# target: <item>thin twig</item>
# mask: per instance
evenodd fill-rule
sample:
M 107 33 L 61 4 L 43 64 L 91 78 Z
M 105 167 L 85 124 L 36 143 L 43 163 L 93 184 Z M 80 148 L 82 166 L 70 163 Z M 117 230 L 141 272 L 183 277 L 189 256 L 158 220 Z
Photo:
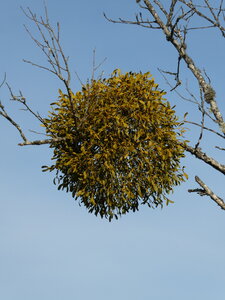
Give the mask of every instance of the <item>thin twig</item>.
M 198 123 L 192 121 L 184 120 L 184 123 L 186 123 L 190 124 L 203 128 L 203 129 L 211 132 L 216 134 L 222 138 L 223 138 L 224 140 L 225 136 L 218 132 L 210 128 L 204 126 L 202 127 L 202 124 L 198 124 Z
M 216 146 L 214 147 L 220 150 L 223 150 L 224 152 L 225 148 L 219 147 L 220 146 Z
M 202 116 L 201 121 L 201 128 L 198 140 L 195 146 L 196 150 L 198 148 L 202 139 L 204 130 L 205 113 L 204 104 L 204 100 L 202 94 L 201 95 L 201 112 Z M 200 91 L 201 93 L 201 90 Z

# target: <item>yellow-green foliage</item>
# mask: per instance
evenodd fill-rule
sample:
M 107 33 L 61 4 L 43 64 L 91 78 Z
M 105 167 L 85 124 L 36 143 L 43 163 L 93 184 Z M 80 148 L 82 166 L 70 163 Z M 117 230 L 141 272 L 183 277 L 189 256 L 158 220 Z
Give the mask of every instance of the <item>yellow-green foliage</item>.
M 57 170 L 58 189 L 64 189 L 86 206 L 89 212 L 111 219 L 125 213 L 138 210 L 139 204 L 147 204 L 152 207 L 170 202 L 166 195 L 171 191 L 173 186 L 183 181 L 186 175 L 180 167 L 180 159 L 183 155 L 183 149 L 178 142 L 179 136 L 182 136 L 183 130 L 175 115 L 175 112 L 164 98 L 165 92 L 159 90 L 157 85 L 149 73 L 131 73 L 122 74 L 116 69 L 108 79 L 93 80 L 76 93 L 64 94 L 60 91 L 59 101 L 54 104 L 53 110 L 45 121 L 47 134 L 53 138 L 65 138 L 61 141 L 52 143 L 51 147 L 55 150 L 53 158 L 55 164 L 49 167 L 44 166 L 44 171 Z

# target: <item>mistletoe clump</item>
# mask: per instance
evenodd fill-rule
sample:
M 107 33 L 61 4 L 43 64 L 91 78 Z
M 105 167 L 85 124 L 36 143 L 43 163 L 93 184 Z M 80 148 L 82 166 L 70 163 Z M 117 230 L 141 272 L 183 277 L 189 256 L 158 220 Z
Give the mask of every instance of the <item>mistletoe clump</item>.
M 166 93 L 161 91 L 149 73 L 131 73 L 121 74 L 119 70 L 115 70 L 109 79 L 93 80 L 76 93 L 63 94 L 60 90 L 59 100 L 53 104 L 53 110 L 45 121 L 46 132 L 53 140 L 50 147 L 54 149 L 53 159 L 55 163 L 51 166 L 45 166 L 44 171 L 58 171 L 54 182 L 58 181 L 58 188 L 70 192 L 75 199 L 79 198 L 80 203 L 84 204 L 89 211 L 106 218 L 111 219 L 125 213 L 138 210 L 140 204 L 148 204 L 151 208 L 171 202 L 166 195 L 173 190 L 173 186 L 180 184 L 187 177 L 180 165 L 180 160 L 184 155 L 184 150 L 179 140 L 184 131 L 169 103 L 163 97 Z

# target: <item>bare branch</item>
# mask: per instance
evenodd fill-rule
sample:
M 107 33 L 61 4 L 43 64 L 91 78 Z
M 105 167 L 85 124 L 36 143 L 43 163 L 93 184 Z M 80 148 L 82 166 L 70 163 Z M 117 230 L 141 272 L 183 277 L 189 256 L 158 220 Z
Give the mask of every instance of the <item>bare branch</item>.
M 177 87 L 181 85 L 182 83 L 179 79 L 175 86 L 172 85 L 164 74 L 167 74 L 175 77 L 175 80 L 177 80 L 177 73 L 166 71 L 162 70 L 158 68 L 158 70 L 161 74 L 166 82 L 170 87 L 171 88 L 170 91 L 175 91 L 176 94 L 182 99 L 188 102 L 190 102 L 197 105 L 200 112 L 203 113 L 214 122 L 217 123 L 217 121 L 213 118 L 212 117 L 209 112 L 206 111 L 203 106 L 199 102 L 195 96 L 189 89 L 187 83 L 185 89 L 189 94 L 191 98 L 188 98 L 184 96 L 179 92 L 178 93 Z M 221 133 L 220 136 L 222 136 Z
M 111 18 L 107 17 L 105 13 L 103 13 L 104 17 L 110 22 L 120 24 L 126 24 L 137 25 L 148 28 L 155 29 L 160 29 L 160 26 L 156 26 L 156 22 L 155 21 L 145 20 L 142 19 L 142 14 L 136 15 L 136 21 L 131 21 L 125 20 L 121 18 L 120 18 L 117 20 L 109 19 Z
M 40 140 L 30 141 L 26 140 L 24 143 L 20 143 L 17 145 L 22 146 L 33 145 L 37 145 L 50 144 L 54 142 L 58 142 L 66 139 L 64 138 L 52 138 L 54 139 L 50 139 Z
M 196 8 L 200 6 L 198 6 L 192 3 L 192 1 L 186 2 L 188 1 L 182 0 L 178 0 L 187 6 L 188 7 L 192 9 L 196 14 L 210 23 L 215 27 L 219 28 L 221 32 L 223 37 L 225 37 L 225 29 L 220 23 L 217 17 L 215 20 L 214 16 L 214 12 L 213 15 L 213 19 L 212 19 L 198 9 Z M 205 1 L 206 4 L 207 2 L 207 6 L 208 8 L 212 15 L 212 13 L 214 9 L 209 5 L 208 1 Z
M 183 95 L 176 90 L 176 85 L 175 87 L 172 85 L 164 74 L 168 74 L 174 76 L 176 76 L 176 73 L 171 72 L 162 70 L 158 68 L 158 70 L 161 74 L 166 82 L 170 87 L 171 88 L 170 91 L 175 91 L 175 92 L 180 98 L 184 100 L 198 105 L 199 107 L 199 103 L 198 102 L 195 98 L 193 94 L 192 94 L 188 91 L 192 99 L 184 97 Z
M 50 68 L 36 64 L 26 60 L 25 61 L 39 67 L 51 72 L 57 76 L 61 80 L 62 80 L 68 90 L 69 89 L 71 77 L 68 63 L 68 59 L 65 55 L 61 45 L 60 38 L 60 33 L 59 35 L 60 27 L 57 21 L 57 28 L 55 32 L 49 21 L 48 13 L 47 8 L 45 5 L 45 20 L 41 16 L 39 20 L 36 15 L 28 8 L 26 12 L 23 8 L 21 8 L 26 17 L 28 18 L 35 24 L 38 31 L 41 37 L 41 41 L 34 37 L 34 36 L 25 25 L 25 29 L 31 38 L 35 43 L 42 51 L 47 58 L 47 60 L 50 64 Z M 66 77 L 63 75 L 62 71 L 65 71 Z M 46 34 L 49 36 L 47 38 Z
M 166 25 L 167 27 L 172 25 L 172 18 L 174 14 L 174 9 L 177 2 L 177 0 L 171 0 L 170 8 L 169 10 L 169 14 L 167 16 L 167 23 Z
M 208 195 L 206 196 L 208 196 L 215 202 L 219 205 L 221 209 L 225 210 L 225 202 L 212 191 L 198 176 L 195 176 L 195 178 L 196 182 L 200 185 L 202 189 L 189 189 L 188 192 L 196 192 L 202 196 Z
M 53 73 L 53 74 L 58 76 L 56 71 L 50 69 L 50 68 L 40 65 L 28 60 L 23 59 L 23 62 L 30 64 L 33 66 L 43 69 L 52 73 Z
M 163 6 L 160 1 L 154 0 L 154 3 L 159 7 L 162 12 L 166 17 L 167 18 L 168 18 L 168 14 L 164 7 Z
M 23 60 L 32 65 L 50 72 L 57 76 L 63 83 L 65 85 L 69 99 L 71 107 L 74 116 L 74 120 L 75 126 L 77 123 L 76 116 L 70 88 L 71 75 L 68 62 L 69 58 L 65 56 L 63 49 L 61 45 L 60 36 L 60 26 L 57 21 L 57 27 L 55 31 L 53 27 L 50 23 L 47 8 L 45 4 L 45 18 L 40 17 L 39 20 L 35 14 L 34 14 L 28 6 L 27 11 L 21 8 L 26 17 L 34 23 L 40 36 L 40 40 L 34 37 L 27 27 L 25 27 L 29 35 L 34 42 L 39 47 L 46 57 L 50 67 L 43 66 L 28 60 Z
M 13 93 L 12 89 L 8 83 L 6 83 L 7 86 L 9 90 L 11 97 L 12 97 L 11 100 L 16 101 L 20 103 L 25 106 L 25 110 L 29 111 L 34 117 L 35 115 L 35 118 L 39 120 L 42 124 L 46 125 L 45 121 L 44 120 L 39 114 L 40 113 L 35 113 L 28 105 L 26 99 L 23 95 L 21 91 L 19 92 L 19 96 L 17 96 Z
M 221 164 L 213 158 L 209 156 L 205 153 L 199 148 L 194 148 L 188 145 L 185 145 L 184 147 L 186 151 L 187 151 L 196 157 L 212 167 L 223 174 L 225 174 L 225 165 Z
M 27 139 L 20 126 L 9 116 L 1 102 L 0 103 L 0 115 L 1 115 L 6 119 L 18 130 L 20 135 L 26 144 L 27 140 Z

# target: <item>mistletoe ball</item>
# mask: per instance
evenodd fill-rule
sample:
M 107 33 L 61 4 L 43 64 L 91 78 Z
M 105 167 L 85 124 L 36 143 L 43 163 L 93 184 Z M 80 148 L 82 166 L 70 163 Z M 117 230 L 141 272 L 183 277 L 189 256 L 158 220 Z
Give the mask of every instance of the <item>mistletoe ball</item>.
M 52 110 L 45 120 L 46 133 L 53 139 L 50 147 L 54 149 L 53 166 L 44 166 L 44 171 L 56 171 L 56 177 L 54 182 L 58 184 L 58 188 L 71 193 L 73 198 L 78 199 L 90 212 L 110 220 L 128 212 L 138 210 L 140 204 L 148 204 L 151 208 L 171 201 L 166 196 L 172 191 L 174 186 L 180 184 L 187 175 L 183 171 L 180 165 L 180 160 L 184 155 L 184 150 L 179 139 L 183 134 L 184 130 L 169 102 L 164 99 L 165 92 L 160 90 L 152 77 L 149 73 L 131 73 L 121 74 L 119 70 L 115 70 L 109 78 L 94 80 L 84 86 L 81 91 L 74 93 L 70 90 L 65 94 L 59 91 L 59 100 L 52 104 Z

